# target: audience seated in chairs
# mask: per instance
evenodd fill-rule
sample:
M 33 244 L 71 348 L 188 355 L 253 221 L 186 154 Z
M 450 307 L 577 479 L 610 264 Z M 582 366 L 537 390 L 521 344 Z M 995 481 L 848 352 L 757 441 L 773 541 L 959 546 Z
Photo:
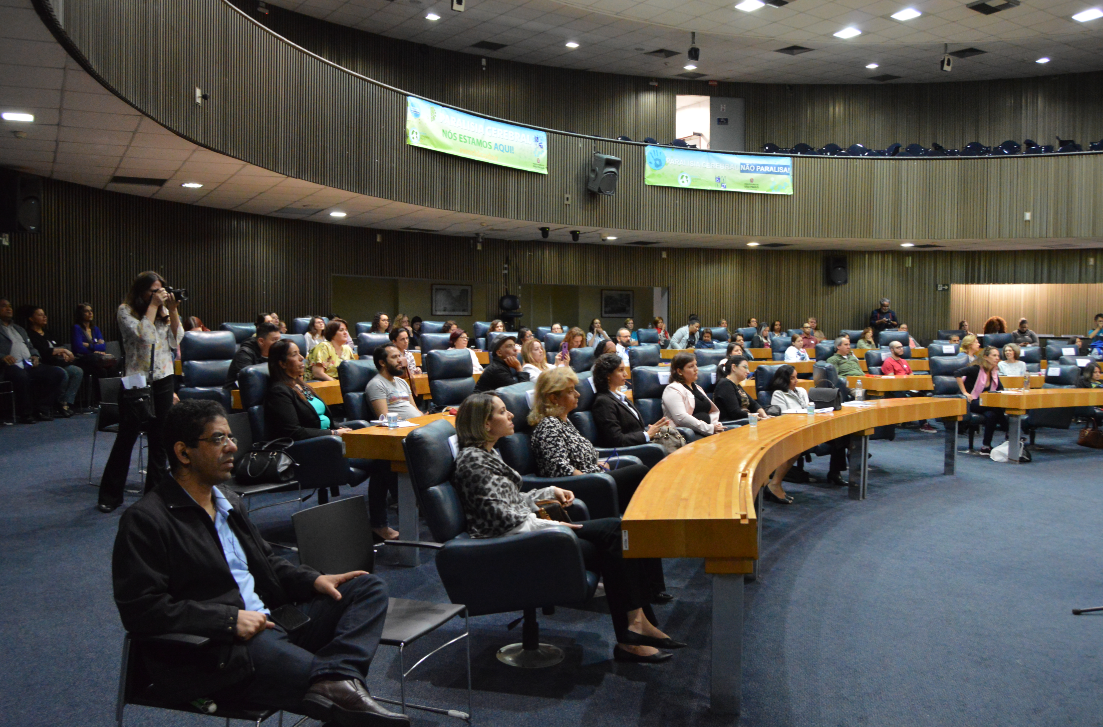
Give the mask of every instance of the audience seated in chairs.
M 712 332 L 710 328 L 702 328 L 700 331 L 700 336 L 692 348 L 699 349 L 712 349 L 716 347 L 712 337 Z
M 462 329 L 457 329 L 451 332 L 449 340 L 450 344 L 450 348 L 467 350 L 471 357 L 472 369 L 472 373 L 483 373 L 483 366 L 479 361 L 476 352 L 468 347 L 469 341 L 468 335 Z
M 354 360 L 355 356 L 353 349 L 349 344 L 351 338 L 345 321 L 339 318 L 334 318 L 326 325 L 325 334 L 326 340 L 314 347 L 307 358 L 308 368 L 306 372 L 306 380 L 327 381 L 338 380 L 338 367 L 342 361 Z
M 236 383 L 238 374 L 241 370 L 250 366 L 267 363 L 270 348 L 281 339 L 281 334 L 275 323 L 262 322 L 256 325 L 257 335 L 238 346 L 228 371 L 228 379 L 230 383 Z
M 719 410 L 719 418 L 724 421 L 736 421 L 746 419 L 751 416 L 761 419 L 770 418 L 763 407 L 743 389 L 742 384 L 750 375 L 749 367 L 745 358 L 737 355 L 728 358 L 718 369 L 718 380 L 712 395 Z
M 617 331 L 615 351 L 621 358 L 625 365 L 629 365 L 628 349 L 639 344 L 633 340 L 631 339 L 632 332 L 628 327 L 623 327 Z M 595 349 L 595 360 L 599 355 Z
M 416 350 L 420 350 L 420 338 L 422 331 L 422 325 L 423 319 L 419 316 L 414 316 L 411 320 L 410 326 L 411 346 Z
M 981 351 L 981 345 L 976 335 L 969 333 L 960 342 L 960 352 L 967 355 L 971 364 L 976 363 L 977 354 Z
M 202 332 L 210 332 L 210 330 L 198 316 L 190 316 L 182 319 L 182 326 L 185 332 L 193 331 Z
M 1029 324 L 1027 318 L 1021 318 L 1018 324 L 1018 328 L 1012 332 L 1012 339 L 1014 343 L 1020 346 L 1035 346 L 1039 345 L 1039 339 L 1036 333 L 1029 328 Z
M 610 340 L 603 340 L 594 346 L 593 358 L 596 359 L 598 357 L 607 353 L 617 354 L 619 357 L 617 344 Z
M 818 323 L 818 319 L 815 317 L 809 317 L 808 322 L 812 334 L 815 338 L 817 343 L 826 340 L 826 337 L 823 331 L 819 330 Z
M 230 478 L 236 445 L 221 405 L 214 401 L 188 400 L 173 407 L 164 421 L 162 446 L 170 453 L 171 475 L 121 516 L 112 559 L 113 594 L 125 629 L 138 640 L 180 633 L 209 640 L 204 646 L 150 644 L 140 651 L 156 691 L 185 703 L 203 698 L 222 703 L 282 709 L 339 725 L 409 725 L 408 717 L 387 711 L 370 697 L 364 683 L 387 616 L 388 596 L 382 579 L 362 571 L 325 575 L 275 556 L 246 514 L 238 497 L 218 487 Z M 283 607 L 295 610 L 311 619 L 311 627 L 286 631 L 272 615 Z
M 719 410 L 696 382 L 699 374 L 695 355 L 683 352 L 676 355 L 670 365 L 670 382 L 663 391 L 662 400 L 662 408 L 664 416 L 672 421 L 675 426 L 688 428 L 699 435 L 706 436 L 723 431 L 724 427 L 720 421 Z
M 561 324 L 557 322 L 552 324 L 550 333 L 554 333 L 559 334 L 563 333 L 563 328 Z
M 591 321 L 586 342 L 586 346 L 591 347 L 596 347 L 598 342 L 611 340 L 607 333 L 603 330 L 601 321 L 598 317 Z
M 38 351 L 41 366 L 54 367 L 63 373 L 64 378 L 54 405 L 57 413 L 66 419 L 72 416 L 77 394 L 84 377 L 84 370 L 75 363 L 76 357 L 72 351 L 63 347 L 55 340 L 47 327 L 49 318 L 42 307 L 28 306 L 26 320 L 28 337 L 34 349 Z
M 685 645 L 671 639 L 654 625 L 656 619 L 648 601 L 648 572 L 658 566 L 657 559 L 623 559 L 619 518 L 605 518 L 577 523 L 565 523 L 541 518 L 537 501 L 553 500 L 568 508 L 574 501 L 573 492 L 555 486 L 527 492 L 521 492 L 522 477 L 504 462 L 493 446 L 499 439 L 514 434 L 513 418 L 502 400 L 492 392 L 480 392 L 468 397 L 461 406 L 455 423 L 460 451 L 456 459 L 453 481 L 466 516 L 468 532 L 473 538 L 499 538 L 550 528 L 567 528 L 589 545 L 583 549 L 587 569 L 599 572 L 604 578 L 607 600 L 618 644 L 614 649 L 615 660 L 652 663 L 668 660 L 672 655 L 657 647 L 678 648 Z
M 1000 355 L 999 348 L 987 347 L 981 356 L 977 357 L 970 366 L 960 369 L 953 374 L 958 381 L 959 389 L 969 402 L 969 410 L 981 415 L 985 418 L 981 454 L 991 454 L 993 436 L 999 424 L 1007 420 L 1002 409 L 981 406 L 980 396 L 983 391 L 1000 391 L 1004 388 L 1000 380 L 998 366 Z
M 890 356 L 883 361 L 881 367 L 882 375 L 904 376 L 911 375 L 913 373 L 909 363 L 903 358 L 904 348 L 903 344 L 898 341 L 893 341 L 889 344 L 890 352 Z
M 827 363 L 833 365 L 841 381 L 845 382 L 848 376 L 862 376 L 866 374 L 861 368 L 860 361 L 852 351 L 849 336 L 839 336 L 835 341 L 835 353 L 827 359 Z M 866 328 L 867 332 L 873 330 Z
M 1008 343 L 1003 348 L 1003 356 L 1004 360 L 999 361 L 998 366 L 998 373 L 1002 376 L 1027 376 L 1026 364 L 1020 360 L 1021 354 L 1021 349 L 1019 345 L 1015 343 Z
M 535 334 L 527 327 L 521 327 L 517 330 L 517 340 L 519 345 L 523 346 L 527 341 L 535 339 Z
M 523 372 L 523 366 L 517 357 L 517 350 L 516 339 L 512 336 L 498 336 L 490 347 L 490 362 L 484 369 L 480 378 L 476 384 L 475 392 L 483 392 L 530 380 L 528 374 Z
M 563 342 L 566 346 L 566 350 L 560 350 L 555 357 L 555 366 L 570 366 L 570 351 L 576 348 L 581 348 L 585 347 L 585 333 L 581 328 L 573 327 L 568 330 Z
M 820 341 L 814 334 L 814 330 L 813 325 L 809 322 L 805 322 L 801 328 L 801 347 L 807 350 L 814 350 L 816 345 Z
M 699 339 L 701 325 L 699 320 L 695 316 L 691 316 L 688 320 L 686 325 L 681 327 L 670 337 L 669 348 L 680 350 L 690 349 L 694 348 L 696 343 Z
M 861 336 L 854 346 L 855 350 L 861 350 L 876 349 L 877 345 L 874 339 L 874 331 L 872 327 L 866 327 L 862 332 Z
M 794 334 L 790 340 L 790 345 L 786 350 L 784 356 L 784 362 L 791 362 L 809 361 L 810 359 L 804 344 L 804 339 L 802 335 L 798 334 Z
M 771 407 L 777 406 L 781 414 L 788 412 L 806 412 L 809 405 L 809 399 L 806 391 L 798 385 L 797 371 L 791 366 L 782 364 L 775 372 L 770 386 L 771 394 Z M 839 474 L 847 469 L 847 437 L 843 436 L 830 441 L 831 450 L 828 481 L 839 486 L 846 486 L 850 484 Z
M 1093 361 L 1083 368 L 1081 376 L 1078 382 L 1078 388 L 1103 388 L 1103 363 Z
M 985 321 L 982 331 L 984 334 L 1007 333 L 1007 323 L 1001 316 L 992 316 Z
M 659 315 L 652 320 L 651 327 L 656 330 L 658 341 L 660 348 L 664 348 L 668 347 L 670 340 L 670 336 L 666 328 L 664 319 Z
M 623 327 L 629 331 L 629 337 L 630 341 L 629 345 L 633 346 L 638 345 L 638 333 L 635 328 L 633 318 L 627 318 L 624 323 Z M 619 337 L 619 331 L 618 333 L 618 339 Z
M 620 391 L 627 381 L 626 370 L 619 356 L 606 354 L 596 359 L 592 371 L 592 380 L 597 393 L 591 408 L 597 435 L 596 445 L 606 448 L 628 447 L 647 443 L 664 427 L 674 425 L 666 416 L 647 427 L 633 402 L 628 400 Z
M 114 376 L 120 363 L 106 353 L 106 343 L 100 329 L 95 325 L 93 309 L 89 303 L 79 303 L 74 311 L 71 342 L 72 350 L 76 357 L 76 364 L 93 376 L 99 377 Z
M 399 350 L 402 354 L 406 362 L 406 373 L 403 378 L 422 373 L 422 370 L 417 366 L 412 351 L 410 350 L 410 329 L 403 327 L 394 327 L 389 334 L 389 339 Z
M 373 318 L 373 319 L 369 333 L 380 334 L 385 334 L 390 332 L 391 324 L 389 316 L 383 312 L 377 312 Z
M 288 330 L 286 323 L 282 321 L 276 312 L 270 313 L 272 320 L 276 325 L 281 334 L 287 334 Z
M 319 316 L 313 316 L 310 319 L 306 333 L 304 335 L 306 342 L 306 350 L 303 355 L 308 355 L 317 345 L 325 341 L 325 333 L 326 323 L 325 319 Z
M 117 308 L 117 320 L 125 357 L 124 376 L 140 375 L 145 376 L 151 389 L 155 420 L 144 425 L 127 414 L 127 409 L 123 407 L 119 430 L 102 476 L 97 507 L 102 513 L 109 513 L 122 504 L 133 447 L 143 429 L 148 438 L 149 446 L 146 468 L 145 489 L 147 493 L 167 477 L 167 453 L 162 445 L 161 427 L 167 413 L 176 398 L 173 353 L 183 335 L 178 316 L 178 301 L 165 288 L 165 281 L 157 272 L 145 271 L 135 279 L 125 301 Z
M 543 344 L 534 337 L 522 344 L 522 371 L 528 375 L 530 381 L 535 381 L 545 372 L 556 368 L 546 361 L 546 353 Z
M 911 336 L 909 332 L 908 325 L 904 323 L 901 323 L 898 329 L 899 331 L 904 333 L 908 333 L 908 346 L 913 349 L 920 347 L 917 341 Z
M 62 391 L 67 375 L 60 368 L 40 365 L 39 353 L 32 345 L 26 331 L 14 322 L 14 310 L 9 300 L 0 297 L 0 379 L 12 383 L 17 418 L 20 423 L 33 424 L 37 421 L 52 421 L 54 405 Z
M 505 332 L 505 327 L 504 322 L 500 319 L 495 319 L 490 322 L 488 333 L 501 333 Z

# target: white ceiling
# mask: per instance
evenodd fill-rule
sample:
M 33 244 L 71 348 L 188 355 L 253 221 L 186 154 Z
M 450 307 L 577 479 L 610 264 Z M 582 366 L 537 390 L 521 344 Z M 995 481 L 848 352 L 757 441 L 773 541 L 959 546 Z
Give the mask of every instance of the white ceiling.
M 868 79 L 884 73 L 902 77 L 894 83 L 980 80 L 1060 74 L 1103 69 L 1103 19 L 1079 24 L 1070 16 L 1089 7 L 1103 6 L 1103 0 L 1022 0 L 1021 6 L 986 16 L 965 7 L 969 0 L 795 0 L 783 8 L 765 7 L 749 13 L 733 9 L 738 0 L 467 0 L 465 13 L 452 12 L 449 0 L 268 0 L 274 5 L 373 33 L 482 56 L 576 69 L 665 78 L 683 73 L 692 30 L 702 53 L 696 72 L 708 79 L 773 83 L 874 83 Z M 974 46 L 987 54 L 957 61 L 951 74 L 938 70 L 945 42 L 951 51 Z M 924 15 L 904 23 L 889 16 L 908 6 L 920 10 Z M 863 34 L 848 41 L 832 36 L 846 26 L 858 27 Z M 470 48 L 480 40 L 508 44 L 503 50 L 489 51 Z M 815 49 L 793 57 L 774 52 L 793 44 Z M 643 54 L 660 48 L 682 54 L 663 61 Z M 435 22 L 424 18 L 430 10 L 441 17 Z M 1052 59 L 1043 66 L 1034 62 L 1043 55 Z M 574 50 L 565 47 L 568 40 L 581 44 Z M 874 70 L 864 68 L 875 61 L 880 67 Z
M 539 240 L 541 222 L 488 217 L 417 206 L 357 194 L 292 178 L 193 145 L 146 117 L 103 88 L 72 60 L 44 27 L 27 0 L 0 0 L 0 110 L 30 112 L 37 118 L 33 124 L 0 121 L 0 166 L 97 188 L 176 202 L 272 216 L 383 230 L 416 229 L 447 235 L 519 240 Z M 636 241 L 656 241 L 667 247 L 741 248 L 753 239 L 744 237 L 651 233 L 604 229 L 552 226 L 551 241 L 571 244 L 570 229 L 580 229 L 582 242 L 598 243 L 607 235 L 616 236 L 615 246 Z M 1045 240 L 967 240 L 944 243 L 947 249 L 1042 249 L 1052 247 L 1100 247 L 1103 241 L 1091 239 Z M 852 240 L 760 237 L 753 241 L 786 243 L 792 249 L 877 250 L 899 249 L 900 240 Z M 111 184 L 112 176 L 168 179 L 162 187 Z M 197 190 L 182 188 L 183 182 L 199 182 L 205 186 Z M 328 215 L 337 208 L 349 215 L 338 221 Z

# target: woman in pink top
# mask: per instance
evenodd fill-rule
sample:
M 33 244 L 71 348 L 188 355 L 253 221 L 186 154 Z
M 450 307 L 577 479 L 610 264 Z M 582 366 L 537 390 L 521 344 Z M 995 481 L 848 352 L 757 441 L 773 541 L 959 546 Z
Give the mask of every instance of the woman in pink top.
M 1002 409 L 981 406 L 980 396 L 983 392 L 1004 390 L 999 378 L 998 367 L 1000 356 L 999 348 L 988 346 L 977 360 L 976 364 L 958 370 L 954 374 L 962 394 L 968 399 L 970 412 L 982 415 L 985 420 L 981 454 L 990 454 L 993 436 L 997 427 L 1005 417 Z

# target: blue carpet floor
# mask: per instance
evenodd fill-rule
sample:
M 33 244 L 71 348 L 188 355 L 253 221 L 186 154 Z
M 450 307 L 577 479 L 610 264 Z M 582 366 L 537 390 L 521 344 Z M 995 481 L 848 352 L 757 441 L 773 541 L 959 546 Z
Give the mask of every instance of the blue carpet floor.
M 1100 538 L 1103 528 L 1103 453 L 1075 446 L 1075 432 L 1042 432 L 1038 442 L 1050 447 L 1027 466 L 1001 465 L 979 457 L 960 457 L 956 477 L 942 477 L 942 437 L 907 431 L 892 442 L 871 442 L 870 498 L 854 503 L 838 487 L 788 485 L 799 502 L 787 508 L 767 505 L 760 579 L 746 588 L 743 726 L 1103 725 L 1103 614 L 1072 617 L 1072 607 L 1102 605 Z M 112 725 L 122 632 L 111 596 L 109 553 L 119 517 L 95 512 L 96 490 L 86 484 L 93 419 L 87 415 L 53 423 L 0 428 L 0 584 L 0 673 L 0 725 L 93 727 Z M 566 649 L 567 662 L 556 668 L 528 673 L 507 668 L 494 659 L 496 649 L 521 637 L 505 628 L 511 616 L 472 619 L 476 725 L 728 725 L 708 711 L 710 586 L 699 561 L 667 561 L 666 572 L 677 601 L 659 609 L 663 629 L 691 644 L 666 665 L 647 667 L 612 662 L 612 627 L 599 602 L 590 610 L 560 608 L 553 617 L 541 617 L 542 639 Z M 426 663 L 408 682 L 414 700 L 465 708 L 462 651 Z M 394 567 L 382 555 L 377 570 L 397 596 L 446 601 L 431 559 L 416 569 Z M 219 725 L 207 718 L 129 707 L 128 725 Z M 395 651 L 381 649 L 368 684 L 377 694 L 397 694 Z M 290 540 L 289 505 L 258 512 L 255 518 L 271 540 Z M 413 712 L 414 725 L 461 725 L 457 720 Z M 112 439 L 101 436 L 94 470 L 98 479 Z M 823 475 L 827 463 L 819 459 L 809 470 Z

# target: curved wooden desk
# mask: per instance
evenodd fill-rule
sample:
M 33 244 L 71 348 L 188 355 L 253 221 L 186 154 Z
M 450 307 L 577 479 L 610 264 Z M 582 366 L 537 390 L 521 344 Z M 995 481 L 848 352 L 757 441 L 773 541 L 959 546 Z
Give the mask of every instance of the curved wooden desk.
M 997 392 L 981 392 L 981 406 L 1004 409 L 1008 419 L 1009 463 L 1018 464 L 1021 454 L 1020 443 L 1022 416 L 1032 409 L 1085 407 L 1103 405 L 1103 389 L 1033 388 L 1026 392 L 1010 389 Z
M 957 423 L 966 413 L 966 401 L 960 398 L 914 398 L 877 400 L 865 408 L 845 407 L 837 412 L 814 415 L 789 414 L 767 420 L 754 427 L 745 426 L 696 441 L 666 457 L 651 470 L 633 496 L 622 521 L 624 557 L 644 558 L 704 558 L 706 572 L 713 575 L 711 710 L 721 713 L 738 714 L 740 706 L 744 574 L 753 574 L 760 547 L 759 513 L 753 496 L 782 462 L 838 437 L 850 436 L 850 497 L 864 498 L 868 436 L 877 427 L 931 418 L 946 420 L 944 473 L 953 474 L 957 450 Z

